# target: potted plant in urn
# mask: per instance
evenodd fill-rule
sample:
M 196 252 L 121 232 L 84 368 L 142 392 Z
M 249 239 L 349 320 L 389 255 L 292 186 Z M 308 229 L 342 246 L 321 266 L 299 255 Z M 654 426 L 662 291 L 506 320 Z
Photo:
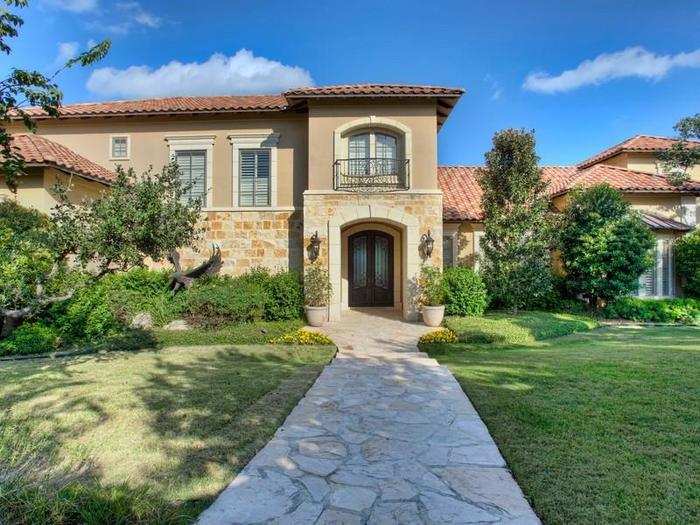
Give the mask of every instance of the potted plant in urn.
M 332 290 L 332 286 L 329 279 L 328 271 L 317 264 L 313 264 L 307 267 L 304 278 L 305 309 L 307 320 L 310 326 L 318 327 L 323 325 L 327 318 L 327 310 Z
M 423 266 L 418 281 L 419 294 L 418 301 L 422 311 L 423 320 L 426 325 L 432 327 L 436 327 L 441 325 L 444 315 L 445 307 L 444 303 L 445 297 L 445 287 L 442 273 L 439 268 L 432 266 Z

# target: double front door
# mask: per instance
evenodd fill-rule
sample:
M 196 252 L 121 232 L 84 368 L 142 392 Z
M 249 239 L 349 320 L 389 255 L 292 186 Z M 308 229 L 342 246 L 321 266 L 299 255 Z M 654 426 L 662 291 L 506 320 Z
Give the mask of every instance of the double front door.
M 367 230 L 351 235 L 348 240 L 349 307 L 384 306 L 393 306 L 393 237 L 383 232 L 371 230 Z

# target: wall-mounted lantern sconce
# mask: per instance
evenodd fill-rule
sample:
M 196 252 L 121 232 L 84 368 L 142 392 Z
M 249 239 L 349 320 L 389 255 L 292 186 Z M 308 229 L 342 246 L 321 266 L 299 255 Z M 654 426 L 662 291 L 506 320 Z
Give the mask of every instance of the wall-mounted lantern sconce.
M 420 255 L 425 259 L 430 258 L 432 255 L 434 244 L 434 239 L 432 238 L 430 230 L 427 233 L 422 235 L 419 247 Z
M 318 230 L 310 237 L 310 241 L 307 249 L 308 251 L 308 256 L 311 261 L 315 261 L 319 257 L 320 251 L 321 240 L 318 234 Z

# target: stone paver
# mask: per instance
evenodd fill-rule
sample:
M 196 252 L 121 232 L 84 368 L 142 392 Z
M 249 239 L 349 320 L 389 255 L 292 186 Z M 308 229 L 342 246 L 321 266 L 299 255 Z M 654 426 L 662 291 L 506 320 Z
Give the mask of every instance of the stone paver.
M 416 340 L 427 327 L 400 321 L 387 311 L 359 312 L 348 312 L 341 321 L 322 329 L 339 345 L 339 352 L 270 441 L 200 517 L 201 525 L 257 523 L 375 524 L 502 523 L 534 524 L 540 523 L 505 464 L 486 427 L 450 372 L 436 361 L 417 351 Z

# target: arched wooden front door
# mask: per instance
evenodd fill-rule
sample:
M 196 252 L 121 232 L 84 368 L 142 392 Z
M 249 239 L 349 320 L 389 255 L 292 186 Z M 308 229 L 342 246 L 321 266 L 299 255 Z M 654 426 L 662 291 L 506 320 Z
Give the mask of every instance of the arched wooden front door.
M 394 287 L 393 264 L 393 237 L 386 233 L 373 230 L 366 230 L 351 235 L 348 240 L 349 307 L 382 306 L 393 306 Z

